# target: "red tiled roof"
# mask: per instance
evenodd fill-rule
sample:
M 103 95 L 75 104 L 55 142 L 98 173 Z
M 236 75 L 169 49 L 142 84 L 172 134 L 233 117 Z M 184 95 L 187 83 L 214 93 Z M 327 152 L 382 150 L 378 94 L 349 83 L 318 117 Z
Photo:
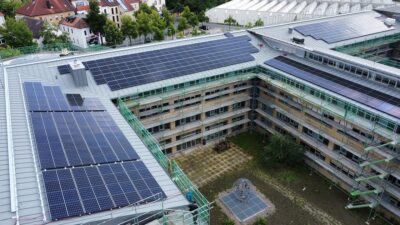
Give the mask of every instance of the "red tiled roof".
M 125 0 L 124 2 L 128 9 L 130 11 L 134 10 L 133 6 L 131 5 L 135 3 L 140 3 L 140 0 Z
M 90 7 L 89 5 L 85 5 L 81 6 L 77 6 L 77 11 L 89 11 Z
M 76 17 L 72 18 L 64 18 L 61 22 L 60 24 L 63 25 L 76 28 L 79 29 L 87 28 L 89 27 L 85 20 L 85 19 L 79 17 Z
M 67 0 L 34 0 L 30 3 L 25 5 L 18 9 L 17 8 L 17 13 L 20 14 L 31 17 L 43 15 L 49 15 L 59 13 L 69 12 L 73 12 L 75 9 L 73 5 Z
M 102 7 L 106 7 L 108 6 L 110 7 L 119 6 L 119 4 L 117 0 L 101 0 L 100 3 L 100 4 Z

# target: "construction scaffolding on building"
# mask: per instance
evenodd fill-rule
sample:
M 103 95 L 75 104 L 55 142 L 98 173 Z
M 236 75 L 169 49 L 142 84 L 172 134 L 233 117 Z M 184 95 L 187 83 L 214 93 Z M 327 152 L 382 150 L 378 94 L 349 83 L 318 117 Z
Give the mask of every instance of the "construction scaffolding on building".
M 118 107 L 121 113 L 135 132 L 140 138 L 155 158 L 163 168 L 170 176 L 173 181 L 184 195 L 189 191 L 193 193 L 193 198 L 197 203 L 199 207 L 197 210 L 198 218 L 201 222 L 198 224 L 210 224 L 210 212 L 212 205 L 201 193 L 185 174 L 179 166 L 174 160 L 170 160 L 163 152 L 157 141 L 144 127 L 134 114 L 130 110 L 121 99 L 118 99 Z M 180 221 L 185 222 L 181 224 L 193 224 L 192 213 L 194 213 L 189 211 L 185 211 L 178 217 L 182 217 Z M 170 214 L 162 212 L 162 224 L 170 224 L 167 222 L 171 222 L 176 219 L 176 217 L 172 218 Z M 188 221 L 192 221 L 189 223 Z
M 392 137 L 397 140 L 395 133 L 387 130 L 377 125 L 378 115 L 373 119 L 369 125 L 361 121 L 358 112 L 352 104 L 347 102 L 342 112 L 337 110 L 337 101 L 328 93 L 324 93 L 321 89 L 318 95 L 316 90 L 312 91 L 313 95 L 307 93 L 307 87 L 287 77 L 283 76 L 278 73 L 262 68 L 263 72 L 267 76 L 263 79 L 266 83 L 284 90 L 288 93 L 298 98 L 302 102 L 300 103 L 302 115 L 296 117 L 297 121 L 303 124 L 316 124 L 320 135 L 324 135 L 325 129 L 324 124 L 329 124 L 329 126 L 334 126 L 343 133 L 354 133 L 347 124 L 350 123 L 357 124 L 361 127 L 370 132 L 372 139 L 363 137 L 360 149 L 364 149 L 363 153 L 349 145 L 357 144 L 352 139 L 344 137 L 338 141 L 343 143 L 347 150 L 351 150 L 353 154 L 358 154 L 359 158 L 352 162 L 342 154 L 337 154 L 335 159 L 339 166 L 339 170 L 344 171 L 343 168 L 351 166 L 355 172 L 354 174 L 345 174 L 352 179 L 348 181 L 350 195 L 349 202 L 346 209 L 370 208 L 370 213 L 368 217 L 367 222 L 376 217 L 376 209 L 381 203 L 382 197 L 388 185 L 387 176 L 398 169 L 395 167 L 390 167 L 390 163 L 400 155 L 384 147 L 398 145 L 398 142 L 385 137 Z M 304 114 L 310 110 L 304 107 L 308 104 L 319 107 L 318 109 L 320 116 L 318 119 L 323 123 L 315 123 Z M 325 114 L 334 116 L 344 123 L 337 123 L 326 118 Z M 288 106 L 282 112 L 287 111 L 289 115 L 300 115 Z M 320 150 L 327 148 L 321 144 L 313 145 Z M 318 156 L 306 154 L 308 157 L 312 157 L 318 162 Z M 285 130 L 295 132 L 289 126 L 285 126 Z M 339 178 L 343 179 L 342 174 L 331 174 Z M 377 140 L 377 134 L 379 136 L 385 140 Z M 276 98 L 282 98 L 275 93 Z M 314 98 L 319 95 L 319 99 Z M 270 132 L 275 132 L 272 128 Z M 303 134 L 295 134 L 300 136 Z M 321 151 L 325 154 L 328 153 Z

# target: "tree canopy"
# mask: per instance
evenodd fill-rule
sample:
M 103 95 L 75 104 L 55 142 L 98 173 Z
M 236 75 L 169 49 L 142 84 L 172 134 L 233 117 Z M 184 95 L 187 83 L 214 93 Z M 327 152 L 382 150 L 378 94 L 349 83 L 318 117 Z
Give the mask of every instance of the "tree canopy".
M 292 137 L 277 134 L 269 137 L 269 143 L 265 146 L 263 154 L 263 159 L 266 164 L 274 166 L 278 165 L 282 165 L 292 167 L 299 165 L 303 161 L 304 155 L 304 148 L 296 142 Z
M 28 27 L 25 21 L 26 20 L 16 20 L 12 18 L 8 17 L 6 20 L 4 25 L 0 27 L 0 33 L 3 37 L 8 45 L 14 48 L 35 45 L 33 41 L 33 36 L 32 32 Z
M 237 24 L 237 22 L 231 15 L 226 19 L 224 20 L 224 24 L 225 24 L 229 26 L 229 31 L 231 27 L 231 26 Z
M 178 26 L 178 30 L 182 32 L 183 31 L 187 29 L 188 28 L 189 28 L 188 22 L 187 21 L 185 17 L 180 17 L 179 20 Z
M 122 44 L 124 38 L 122 33 L 115 24 L 115 23 L 110 20 L 108 20 L 107 19 L 106 24 L 104 27 L 104 35 L 107 42 L 107 45 L 115 46 L 116 45 Z
M 100 13 L 100 10 L 98 1 L 94 0 L 91 0 L 89 4 L 89 11 L 87 17 L 87 21 L 90 28 L 92 32 L 97 34 L 101 34 L 105 31 L 104 30 L 107 20 L 107 15 L 103 13 Z
M 14 18 L 16 11 L 18 8 L 31 1 L 27 0 L 0 0 L 0 12 L 2 12 L 4 13 L 6 17 L 10 17 Z
M 132 43 L 132 39 L 134 39 L 138 37 L 139 33 L 138 29 L 138 25 L 136 21 L 134 20 L 129 16 L 123 16 L 121 20 L 122 21 L 121 30 L 122 33 L 124 37 L 128 37 L 130 42 L 131 45 Z
M 54 26 L 46 22 L 45 22 L 41 32 L 41 36 L 43 37 L 43 44 L 48 44 L 67 43 L 71 43 L 68 33 L 64 32 L 63 32 L 60 34 L 58 34 L 59 30 Z
M 264 23 L 262 19 L 261 21 L 260 17 L 255 23 L 254 25 L 257 27 L 260 26 L 264 26 Z

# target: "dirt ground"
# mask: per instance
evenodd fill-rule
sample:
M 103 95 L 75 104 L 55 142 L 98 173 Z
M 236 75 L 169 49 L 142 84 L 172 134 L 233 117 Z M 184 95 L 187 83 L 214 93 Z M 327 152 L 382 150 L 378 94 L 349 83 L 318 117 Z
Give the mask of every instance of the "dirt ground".
M 207 182 L 199 182 L 200 191 L 208 198 L 210 202 L 215 200 L 220 192 L 230 188 L 237 179 L 242 178 L 247 178 L 274 204 L 276 208 L 276 212 L 267 218 L 268 224 L 277 225 L 314 225 L 327 224 L 332 225 L 336 224 L 341 225 L 360 225 L 364 224 L 368 217 L 369 210 L 345 210 L 348 195 L 334 186 L 329 182 L 306 166 L 301 166 L 295 169 L 281 168 L 269 168 L 261 165 L 257 159 L 259 153 L 265 144 L 265 140 L 260 134 L 254 133 L 245 133 L 232 138 L 232 142 L 241 147 L 243 152 L 254 158 L 250 160 L 243 160 L 241 164 L 236 164 L 233 169 L 225 170 L 223 174 L 219 174 L 212 179 L 208 179 Z M 211 224 L 216 225 L 221 225 L 226 221 L 227 217 L 215 203 L 211 213 Z M 198 176 L 204 168 L 199 167 L 198 171 L 193 171 L 196 167 L 192 164 L 184 163 L 181 159 L 181 165 L 184 170 L 191 170 L 189 177 L 194 175 Z M 378 218 L 376 220 L 370 221 L 369 225 L 384 225 L 389 224 Z M 208 159 L 203 157 L 200 164 L 207 164 Z M 196 160 L 197 155 L 190 160 Z M 224 157 L 232 159 L 233 152 L 230 157 Z M 228 165 L 221 161 L 222 165 Z M 209 156 L 209 161 L 213 158 Z

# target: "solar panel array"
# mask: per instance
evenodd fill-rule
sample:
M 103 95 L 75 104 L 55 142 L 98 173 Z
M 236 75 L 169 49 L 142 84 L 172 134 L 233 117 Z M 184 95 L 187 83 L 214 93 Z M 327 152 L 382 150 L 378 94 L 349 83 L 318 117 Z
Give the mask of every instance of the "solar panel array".
M 68 65 L 60 65 L 62 66 L 58 66 L 57 68 L 60 75 L 69 74 L 70 72 L 70 66 Z M 83 62 L 83 65 L 86 66 L 86 64 L 87 63 Z
M 166 197 L 164 193 L 154 178 L 150 173 L 115 122 L 98 99 L 94 98 L 83 98 L 78 94 L 63 94 L 58 86 L 44 86 L 38 82 L 25 82 L 24 87 L 31 118 L 31 122 L 46 191 L 51 218 L 54 220 L 122 207 L 132 204 L 138 204 Z
M 27 100 L 29 111 L 68 111 L 72 110 L 91 111 L 104 111 L 105 109 L 101 102 L 96 98 L 87 98 L 83 99 L 79 104 L 71 102 L 71 99 L 66 99 L 66 97 L 58 86 L 42 86 L 40 82 L 25 82 L 24 85 L 25 92 L 27 96 Z
M 310 36 L 317 40 L 322 40 L 329 44 L 360 37 L 377 33 L 382 32 L 393 29 L 385 25 L 383 21 L 373 17 L 366 15 L 360 15 L 360 16 L 343 19 L 335 20 L 324 22 L 310 24 L 294 27 L 295 30 L 305 36 Z
M 218 40 L 182 46 L 127 55 L 85 62 L 86 68 L 89 69 L 95 80 L 98 85 L 107 84 L 112 91 L 181 76 L 218 68 L 254 60 L 250 54 L 258 52 L 258 49 L 249 43 L 250 39 L 247 35 L 246 36 L 234 37 Z
M 141 161 L 130 162 L 73 168 L 42 171 L 51 215 L 53 220 L 63 218 L 93 213 L 134 204 L 144 203 L 147 201 L 154 201 L 159 193 L 163 193 L 158 184 Z
M 306 65 L 280 55 L 279 57 L 266 61 L 265 64 L 304 80 L 343 96 L 387 114 L 400 119 L 400 99 L 379 91 L 342 78 L 330 73 L 325 72 Z
M 242 201 L 237 197 L 235 192 L 231 192 L 225 195 L 220 198 L 221 200 L 225 205 L 235 216 L 239 221 L 243 222 L 254 217 L 258 215 L 262 212 L 268 209 L 269 207 L 264 201 L 256 192 L 252 190 L 253 191 L 249 191 L 248 196 L 245 202 Z

